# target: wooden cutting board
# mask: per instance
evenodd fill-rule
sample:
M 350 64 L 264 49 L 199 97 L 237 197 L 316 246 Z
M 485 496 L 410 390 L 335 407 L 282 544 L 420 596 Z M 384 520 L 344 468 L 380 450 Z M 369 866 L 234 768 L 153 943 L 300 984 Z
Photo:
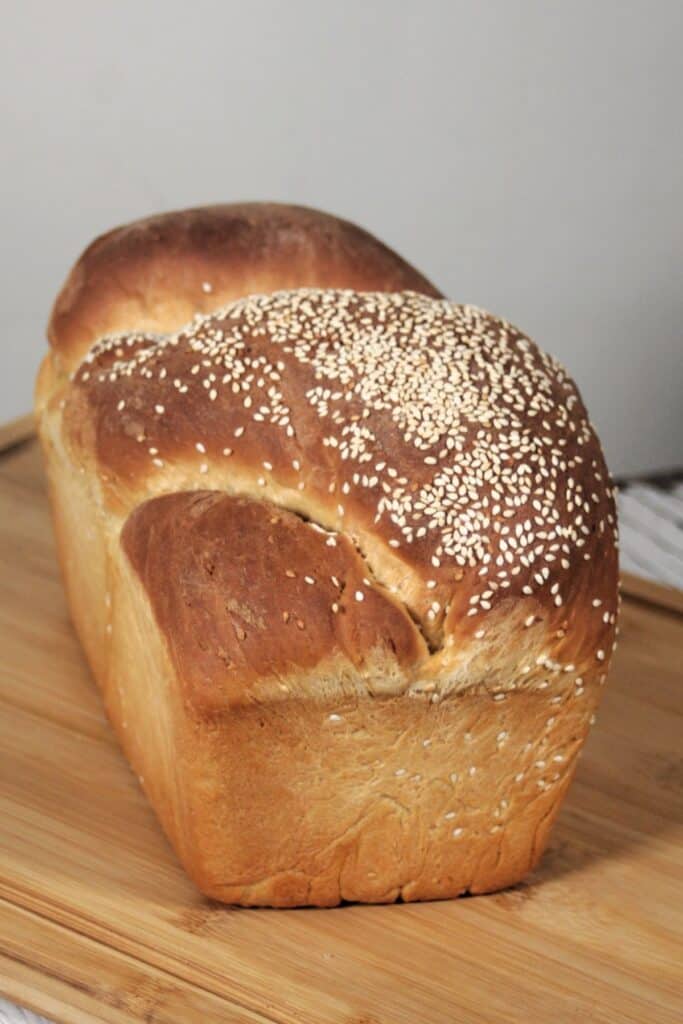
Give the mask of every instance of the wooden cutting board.
M 61 1022 L 287 1022 L 293 1024 L 490 1024 L 494 1022 L 637 1022 L 678 1024 L 683 1018 L 682 946 L 683 616 L 658 605 L 657 587 L 624 604 L 621 645 L 599 717 L 547 853 L 536 873 L 521 886 L 500 894 L 441 903 L 292 911 L 230 909 L 203 900 L 181 871 L 112 736 L 70 625 L 58 574 L 36 442 L 27 441 L 0 456 L 0 990 L 11 999 Z

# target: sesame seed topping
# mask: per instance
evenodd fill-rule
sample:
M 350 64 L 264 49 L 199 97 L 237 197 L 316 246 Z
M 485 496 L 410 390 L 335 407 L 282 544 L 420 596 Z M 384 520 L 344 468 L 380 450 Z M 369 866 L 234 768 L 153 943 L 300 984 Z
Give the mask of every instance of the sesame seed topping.
M 363 541 L 364 522 L 373 522 L 384 543 L 406 561 L 439 570 L 445 591 L 438 605 L 425 602 L 417 611 L 434 622 L 451 599 L 445 589 L 474 569 L 476 601 L 465 614 L 484 616 L 507 596 L 549 593 L 557 609 L 562 606 L 562 575 L 592 558 L 592 535 L 615 534 L 611 492 L 600 456 L 590 459 L 595 438 L 575 388 L 563 368 L 506 321 L 476 309 L 407 292 L 395 294 L 333 290 L 299 289 L 246 297 L 196 320 L 176 334 L 112 336 L 95 343 L 75 376 L 84 387 L 108 389 L 119 414 L 137 386 L 133 378 L 159 382 L 154 413 L 167 419 L 163 425 L 135 405 L 142 440 L 167 453 L 167 431 L 178 422 L 210 427 L 217 446 L 244 435 L 246 422 L 264 452 L 283 451 L 283 466 L 304 473 L 315 500 L 319 491 L 345 497 L 336 512 Z M 303 410 L 290 405 L 289 394 L 301 395 L 308 408 Z M 263 470 L 274 474 L 273 463 L 263 460 Z M 202 292 L 211 294 L 211 282 L 202 281 Z M 197 440 L 195 450 L 205 455 L 205 444 Z M 125 438 L 133 440 L 127 416 Z M 425 588 L 433 590 L 438 582 L 429 578 Z

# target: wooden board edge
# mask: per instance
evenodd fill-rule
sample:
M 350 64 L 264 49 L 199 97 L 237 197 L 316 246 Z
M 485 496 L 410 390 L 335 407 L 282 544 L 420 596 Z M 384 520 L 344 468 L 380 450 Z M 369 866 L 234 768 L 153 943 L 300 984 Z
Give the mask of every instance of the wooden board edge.
M 224 1021 L 228 1024 L 274 1024 L 275 1019 L 244 1007 L 108 946 L 4 899 L 0 899 L 0 993 L 9 1000 L 61 1024 L 128 1024 L 135 1021 L 153 1021 L 157 1024 L 187 1024 L 191 1021 Z
M 621 589 L 622 595 L 630 599 L 653 605 L 683 615 L 683 591 L 651 581 L 627 572 L 621 572 Z
M 0 424 L 0 455 L 15 446 L 29 439 L 35 435 L 35 421 L 32 413 L 28 413 L 3 424 Z

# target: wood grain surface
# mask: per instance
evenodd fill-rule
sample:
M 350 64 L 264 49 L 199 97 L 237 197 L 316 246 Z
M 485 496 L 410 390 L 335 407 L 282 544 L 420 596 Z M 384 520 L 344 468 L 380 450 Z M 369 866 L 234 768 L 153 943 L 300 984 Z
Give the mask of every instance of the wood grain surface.
M 440 903 L 291 911 L 229 909 L 203 900 L 181 871 L 111 733 L 68 620 L 56 564 L 40 465 L 34 441 L 5 452 L 0 467 L 0 992 L 60 1022 L 232 1022 L 298 1024 L 490 1024 L 496 1022 L 679 1024 L 683 1016 L 681 881 L 683 877 L 682 820 L 683 617 L 648 600 L 625 600 L 620 645 L 601 711 L 541 868 L 522 885 L 501 894 Z

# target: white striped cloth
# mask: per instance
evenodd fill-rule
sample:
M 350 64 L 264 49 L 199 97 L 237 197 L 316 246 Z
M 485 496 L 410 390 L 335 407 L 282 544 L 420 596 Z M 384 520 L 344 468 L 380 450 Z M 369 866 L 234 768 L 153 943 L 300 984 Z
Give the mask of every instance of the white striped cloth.
M 683 590 L 683 481 L 667 490 L 644 483 L 633 483 L 622 488 L 618 498 L 620 541 L 620 558 L 622 570 Z
M 30 1011 L 17 1007 L 0 997 L 0 1024 L 50 1024 L 46 1019 L 35 1014 Z

